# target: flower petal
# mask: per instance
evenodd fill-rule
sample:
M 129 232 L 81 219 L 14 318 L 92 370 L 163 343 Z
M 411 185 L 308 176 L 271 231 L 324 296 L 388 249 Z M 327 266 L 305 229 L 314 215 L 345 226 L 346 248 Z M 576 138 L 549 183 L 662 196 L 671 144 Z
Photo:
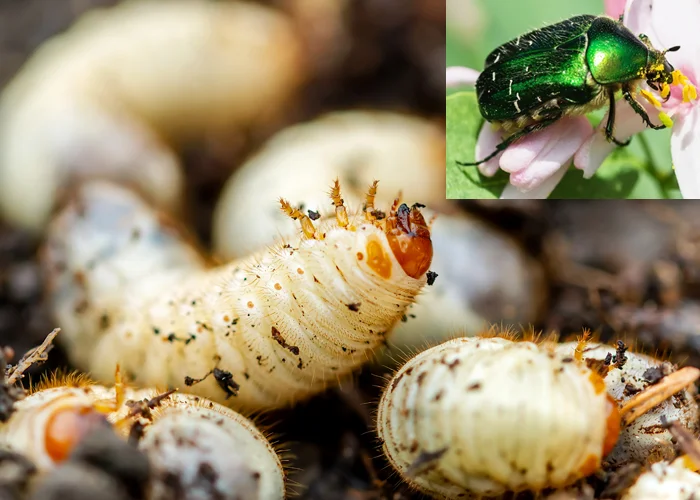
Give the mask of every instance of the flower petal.
M 564 118 L 542 130 L 535 132 L 529 134 L 517 141 L 506 150 L 501 158 L 500 165 L 505 172 L 516 173 L 526 168 L 544 151 L 548 151 L 568 129 L 567 123 L 571 118 Z
M 682 196 L 687 199 L 700 199 L 700 142 L 697 138 L 697 131 L 700 127 L 700 110 L 699 106 L 694 106 L 686 113 L 678 115 L 674 124 L 671 142 L 671 151 L 675 170 Z
M 566 165 L 565 165 L 555 172 L 538 186 L 527 192 L 522 192 L 512 184 L 508 184 L 505 188 L 500 197 L 500 199 L 546 199 L 556 187 L 563 177 L 568 169 Z
M 678 45 L 682 47 L 678 52 L 668 53 L 667 58 L 676 68 L 681 70 L 694 81 L 698 82 L 698 71 L 694 71 L 700 52 L 700 39 L 697 35 L 697 26 L 700 19 L 700 2 L 696 0 L 648 0 L 629 0 L 625 13 L 624 24 L 632 31 L 637 34 L 643 33 L 647 35 L 655 48 L 661 50 Z
M 493 125 L 488 122 L 484 122 L 479 135 L 475 149 L 475 158 L 478 160 L 484 158 L 493 152 L 503 139 L 500 129 L 494 129 Z M 479 165 L 478 169 L 484 176 L 491 177 L 499 170 L 499 161 L 503 153 L 500 153 L 488 161 Z
M 542 148 L 534 159 L 525 167 L 511 174 L 509 182 L 524 192 L 530 191 L 540 185 L 548 178 L 558 171 L 563 165 L 568 164 L 575 153 L 592 133 L 592 127 L 585 117 L 565 118 L 551 127 L 559 126 L 555 128 L 557 135 Z M 500 163 L 504 164 L 505 154 Z
M 588 179 L 592 177 L 610 153 L 618 146 L 605 138 L 604 130 L 608 117 L 608 113 L 606 113 L 596 130 L 574 155 L 574 166 L 584 172 L 583 178 Z M 641 118 L 625 100 L 617 100 L 616 107 L 615 123 L 613 134 L 618 141 L 625 141 L 634 135 L 645 130 L 646 126 Z M 652 106 L 644 101 L 639 101 L 652 118 L 658 113 Z
M 616 19 L 624 12 L 625 8 L 626 0 L 605 0 L 605 12 L 607 15 Z
M 474 86 L 480 73 L 479 71 L 465 67 L 448 67 L 446 70 L 446 88 L 450 88 L 462 86 Z

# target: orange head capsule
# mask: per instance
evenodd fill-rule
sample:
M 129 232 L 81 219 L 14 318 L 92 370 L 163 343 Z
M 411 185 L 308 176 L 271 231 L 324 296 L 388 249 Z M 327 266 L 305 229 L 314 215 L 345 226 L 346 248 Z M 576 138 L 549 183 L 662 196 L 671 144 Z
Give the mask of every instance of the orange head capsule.
M 108 425 L 104 415 L 89 406 L 70 406 L 57 409 L 49 418 L 46 426 L 45 437 L 46 452 L 56 463 L 67 459 L 78 443 L 89 433 L 102 425 Z
M 405 204 L 401 204 L 398 209 L 392 208 L 386 223 L 386 233 L 389 244 L 393 252 L 406 274 L 414 278 L 418 278 L 427 272 L 432 260 L 433 251 L 429 228 L 417 204 L 410 208 Z

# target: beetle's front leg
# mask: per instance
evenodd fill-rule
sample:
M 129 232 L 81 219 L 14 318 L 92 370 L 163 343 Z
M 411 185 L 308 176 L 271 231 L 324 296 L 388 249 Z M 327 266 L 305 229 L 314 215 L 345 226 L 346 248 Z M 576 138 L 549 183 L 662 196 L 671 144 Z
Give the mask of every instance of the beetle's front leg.
M 663 124 L 659 125 L 655 125 L 650 121 L 650 117 L 638 101 L 634 97 L 631 92 L 629 85 L 623 87 L 623 95 L 627 101 L 637 114 L 640 115 L 643 120 L 648 127 L 657 130 L 665 129 L 666 125 Z
M 615 115 L 616 110 L 615 101 L 615 92 L 611 89 L 606 89 L 609 99 L 609 109 L 608 118 L 605 129 L 605 135 L 607 140 L 612 142 L 619 146 L 624 147 L 630 144 L 631 138 L 623 142 L 616 139 L 613 134 L 614 129 Z
M 498 144 L 493 152 L 481 160 L 474 162 L 465 163 L 456 161 L 457 165 L 462 166 L 476 166 L 486 162 L 496 156 L 497 154 L 506 149 L 513 143 L 519 139 L 531 133 L 545 128 L 559 120 L 563 115 L 559 110 L 557 113 L 540 121 L 531 124 L 514 133 Z

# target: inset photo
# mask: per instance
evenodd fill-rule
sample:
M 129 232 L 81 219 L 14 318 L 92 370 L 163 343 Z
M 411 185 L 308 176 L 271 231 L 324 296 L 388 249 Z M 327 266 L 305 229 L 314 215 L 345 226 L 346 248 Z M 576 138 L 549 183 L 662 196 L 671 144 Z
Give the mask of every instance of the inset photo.
M 683 15 L 670 17 L 667 4 L 659 0 L 586 0 L 563 2 L 556 0 L 530 0 L 494 2 L 483 0 L 447 0 L 446 30 L 446 196 L 450 199 L 548 199 L 669 199 L 700 198 L 700 114 L 697 88 L 700 75 L 700 40 L 695 34 L 700 4 L 691 0 L 676 0 L 673 11 Z

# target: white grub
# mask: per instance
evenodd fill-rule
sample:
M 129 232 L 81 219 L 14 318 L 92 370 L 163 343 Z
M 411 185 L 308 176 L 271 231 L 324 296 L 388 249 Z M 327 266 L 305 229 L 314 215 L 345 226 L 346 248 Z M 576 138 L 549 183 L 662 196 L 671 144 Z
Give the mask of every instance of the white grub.
M 470 336 L 488 330 L 489 326 L 496 323 L 528 325 L 535 322 L 545 303 L 547 293 L 542 265 L 526 254 L 522 247 L 504 233 L 472 216 L 465 214 L 449 214 L 439 213 L 430 227 L 434 253 L 431 268 L 438 276 L 433 285 L 425 287 L 414 304 L 408 308 L 405 320 L 397 324 L 388 338 L 387 347 L 381 351 L 377 361 L 380 365 L 394 367 L 409 352 L 414 353 L 457 336 Z M 426 219 L 432 219 L 431 211 L 425 211 Z
M 349 212 L 347 221 L 340 214 L 315 222 L 287 206 L 290 216 L 300 218 L 304 233 L 239 260 L 217 267 L 206 267 L 189 243 L 179 237 L 167 220 L 130 191 L 102 181 L 84 185 L 75 199 L 52 221 L 42 259 L 51 307 L 73 361 L 103 382 L 110 379 L 118 363 L 126 377 L 140 386 L 176 387 L 240 409 L 259 410 L 288 405 L 321 391 L 360 366 L 383 343 L 387 332 L 403 315 L 423 287 L 433 252 L 428 230 L 418 208 L 395 204 L 383 220 L 374 220 L 367 214 Z M 198 380 L 216 368 L 230 377 L 228 384 L 214 374 L 190 387 L 184 387 L 187 376 Z M 394 224 L 404 216 L 408 233 Z M 256 212 L 248 211 L 250 224 L 257 224 Z M 336 214 L 346 213 L 342 204 L 336 208 Z
M 617 468 L 632 462 L 644 465 L 648 463 L 674 459 L 676 452 L 672 434 L 660 424 L 662 415 L 669 421 L 677 421 L 692 432 L 698 432 L 698 420 L 700 416 L 697 403 L 695 399 L 696 387 L 692 385 L 645 413 L 628 426 L 624 428 L 614 449 L 606 458 L 606 466 Z M 627 351 L 627 360 L 621 369 L 615 368 L 609 371 L 604 380 L 609 394 L 622 406 L 636 394 L 650 385 L 644 374 L 647 370 L 657 368 L 656 376 L 674 371 L 672 365 L 642 354 Z M 583 359 L 603 360 L 608 354 L 615 355 L 615 348 L 604 344 L 589 343 L 583 353 Z M 558 351 L 565 354 L 573 355 L 577 342 L 569 342 L 559 345 Z M 653 376 L 655 369 L 646 376 Z
M 682 460 L 677 460 L 672 463 L 664 462 L 659 462 L 652 464 L 650 470 L 642 473 L 633 486 L 625 492 L 621 500 L 692 500 L 700 497 L 700 475 L 684 466 Z
M 3 92 L 0 101 L 0 218 L 36 231 L 43 230 L 61 188 L 72 185 L 76 178 L 107 177 L 136 186 L 161 206 L 174 211 L 179 205 L 183 182 L 175 147 L 186 145 L 189 141 L 252 130 L 270 123 L 282 114 L 306 75 L 302 44 L 290 20 L 283 14 L 252 2 L 189 0 L 130 0 L 110 8 L 96 9 L 81 17 L 72 28 L 42 45 Z
M 285 498 L 284 476 L 281 463 L 272 446 L 251 421 L 227 408 L 197 396 L 175 393 L 153 411 L 153 423 L 144 427 L 144 435 L 139 442 L 139 447 L 149 456 L 155 476 L 150 498 L 166 500 L 174 497 L 171 488 L 174 479 L 178 482 L 177 490 L 187 500 L 208 500 L 212 498 L 222 498 L 234 500 L 273 500 Z
M 285 129 L 270 140 L 227 181 L 215 210 L 213 230 L 214 251 L 222 258 L 242 257 L 262 246 L 270 244 L 280 235 L 293 234 L 298 228 L 276 208 L 275 202 L 281 192 L 294 205 L 304 204 L 304 209 L 326 211 L 331 205 L 326 195 L 328 179 L 339 178 L 347 208 L 353 211 L 361 208 L 368 185 L 376 179 L 381 180 L 376 202 L 378 208 L 386 206 L 401 189 L 404 198 L 435 208 L 445 202 L 445 138 L 444 125 L 413 116 L 396 113 L 373 111 L 344 111 L 329 114 L 308 122 Z M 249 214 L 256 213 L 255 223 L 251 225 Z
M 16 404 L 16 410 L 8 422 L 0 427 L 0 442 L 3 446 L 26 455 L 42 470 L 50 469 L 67 458 L 71 450 L 94 426 L 106 421 L 114 425 L 117 433 L 126 439 L 132 426 L 138 421 L 144 432 L 137 445 L 149 456 L 153 471 L 149 500 L 163 500 L 173 497 L 168 485 L 178 483 L 180 498 L 188 500 L 222 499 L 269 500 L 285 498 L 284 474 L 281 463 L 271 444 L 250 420 L 220 405 L 193 395 L 172 394 L 165 398 L 147 414 L 133 414 L 132 406 L 125 404 L 130 400 L 148 400 L 158 395 L 156 391 L 125 389 L 118 401 L 115 390 L 78 379 L 78 383 L 39 390 Z
M 391 380 L 380 402 L 377 421 L 378 433 L 389 461 L 408 483 L 417 489 L 436 498 L 445 499 L 500 495 L 505 492 L 565 487 L 597 470 L 605 453 L 611 448 L 619 430 L 620 416 L 600 377 L 574 358 L 556 354 L 550 344 L 539 345 L 531 342 L 516 342 L 498 337 L 490 338 L 476 337 L 451 340 L 423 352 L 404 365 Z

